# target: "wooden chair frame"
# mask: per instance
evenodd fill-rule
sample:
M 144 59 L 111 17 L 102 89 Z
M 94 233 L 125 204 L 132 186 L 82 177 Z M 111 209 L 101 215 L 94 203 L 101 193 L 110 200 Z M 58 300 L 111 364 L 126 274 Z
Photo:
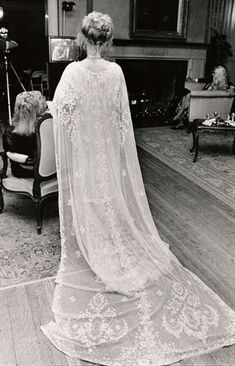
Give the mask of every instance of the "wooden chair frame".
M 37 146 L 37 150 L 35 154 L 35 158 L 34 173 L 32 195 L 28 192 L 24 191 L 19 191 L 11 190 L 7 189 L 4 185 L 4 179 L 7 178 L 8 158 L 6 152 L 4 151 L 0 153 L 3 163 L 3 168 L 0 173 L 0 213 L 2 213 L 4 207 L 3 190 L 13 193 L 30 197 L 33 201 L 35 206 L 35 210 L 37 225 L 37 230 L 38 234 L 41 234 L 42 226 L 42 221 L 43 207 L 42 205 L 47 198 L 54 196 L 52 195 L 58 194 L 58 191 L 47 194 L 43 196 L 41 194 L 41 183 L 47 181 L 51 180 L 56 178 L 56 172 L 47 176 L 40 175 L 39 171 L 41 159 L 41 142 L 40 129 L 43 122 L 47 119 L 53 117 L 48 113 L 47 113 L 41 117 L 37 124 L 36 131 Z M 28 179 L 33 179 L 31 178 L 25 178 Z

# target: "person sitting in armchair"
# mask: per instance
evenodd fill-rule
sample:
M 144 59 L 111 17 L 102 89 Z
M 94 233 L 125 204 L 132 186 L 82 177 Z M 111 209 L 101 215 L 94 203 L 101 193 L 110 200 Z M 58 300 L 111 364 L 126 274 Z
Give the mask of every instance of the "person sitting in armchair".
M 36 138 L 35 129 L 38 118 L 47 110 L 46 98 L 42 95 L 40 91 L 30 91 L 26 92 L 23 92 L 17 95 L 14 110 L 14 115 L 12 121 L 12 126 L 7 127 L 2 137 L 3 143 L 3 148 L 10 160 L 12 173 L 15 177 L 22 178 L 33 177 L 34 171 L 33 172 L 34 164 L 34 156 L 36 149 Z
M 197 79 L 193 81 L 198 82 L 206 82 L 206 83 L 202 90 L 220 90 L 225 91 L 230 90 L 234 90 L 234 85 L 228 81 L 228 74 L 226 68 L 222 66 L 217 66 L 213 68 L 212 77 L 212 81 L 208 82 L 208 80 L 202 79 Z M 179 129 L 184 127 L 188 120 L 188 113 L 190 101 L 190 92 L 188 89 L 184 89 L 182 95 L 180 102 L 177 107 L 175 116 L 173 117 L 173 121 L 177 121 L 177 125 L 172 128 L 174 129 Z

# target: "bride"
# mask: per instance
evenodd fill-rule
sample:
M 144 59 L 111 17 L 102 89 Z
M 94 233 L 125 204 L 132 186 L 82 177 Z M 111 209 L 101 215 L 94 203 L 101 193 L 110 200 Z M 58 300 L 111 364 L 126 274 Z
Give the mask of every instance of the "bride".
M 235 343 L 235 316 L 232 310 L 194 274 L 182 266 L 159 236 L 148 205 L 138 161 L 125 81 L 121 68 L 116 63 L 107 61 L 102 57 L 112 42 L 112 21 L 108 15 L 92 12 L 83 19 L 80 40 L 87 52 L 87 58 L 80 62 L 73 62 L 67 66 L 57 87 L 53 103 L 54 130 L 59 191 L 59 204 L 62 251 L 52 308 L 55 321 L 41 327 L 42 331 L 59 350 L 72 357 L 100 364 L 116 366 L 154 366 L 170 364 L 187 357 L 198 355 Z

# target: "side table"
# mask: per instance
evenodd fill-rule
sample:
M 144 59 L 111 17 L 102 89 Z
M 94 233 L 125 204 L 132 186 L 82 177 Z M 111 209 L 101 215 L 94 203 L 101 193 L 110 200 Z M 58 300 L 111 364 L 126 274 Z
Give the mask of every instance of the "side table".
M 193 139 L 193 145 L 189 152 L 191 152 L 195 151 L 193 162 L 196 162 L 197 160 L 199 149 L 199 138 L 201 134 L 208 133 L 226 133 L 233 134 L 234 136 L 232 150 L 233 154 L 235 154 L 235 127 L 229 126 L 206 126 L 201 123 L 205 120 L 203 119 L 195 119 L 191 122 L 189 122 L 189 129 L 192 133 Z

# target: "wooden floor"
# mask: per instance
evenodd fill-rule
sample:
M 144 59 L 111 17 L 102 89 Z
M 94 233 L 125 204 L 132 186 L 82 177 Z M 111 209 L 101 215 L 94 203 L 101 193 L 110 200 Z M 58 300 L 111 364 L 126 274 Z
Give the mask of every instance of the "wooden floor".
M 235 273 L 234 269 L 235 251 L 234 241 L 235 235 L 235 212 L 224 204 L 160 162 L 141 149 L 139 155 L 148 197 L 153 215 L 162 238 L 170 243 L 170 248 L 185 266 L 194 272 L 231 306 L 235 309 Z M 54 279 L 49 279 L 33 283 L 0 290 L 0 366 L 74 366 L 79 364 L 74 360 L 67 357 L 53 347 L 40 330 L 40 325 L 47 323 L 52 317 L 50 310 L 54 286 Z M 179 362 L 175 366 L 230 366 L 235 365 L 235 346 L 226 347 L 209 354 Z M 83 366 L 92 364 L 82 362 Z

